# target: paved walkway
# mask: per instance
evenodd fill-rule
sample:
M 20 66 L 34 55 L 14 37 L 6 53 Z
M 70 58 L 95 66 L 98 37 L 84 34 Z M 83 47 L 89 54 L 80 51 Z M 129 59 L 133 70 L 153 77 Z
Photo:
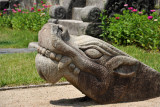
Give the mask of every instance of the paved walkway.
M 14 48 L 8 48 L 6 49 L 0 48 L 0 54 L 5 54 L 18 53 L 24 53 L 35 52 L 37 50 L 34 48 L 22 48 L 18 49 Z
M 74 87 L 71 85 L 63 85 L 61 86 L 44 87 L 36 88 L 22 89 L 8 90 L 4 91 L 0 91 L 0 107 L 80 107 L 84 106 L 91 107 L 160 107 L 160 97 L 144 101 L 135 102 L 125 103 L 112 104 L 100 105 L 90 100 L 91 101 L 86 101 L 83 99 L 84 95 Z
M 38 42 L 30 42 L 28 46 L 28 48 L 0 48 L 0 54 L 5 54 L 18 53 L 24 53 L 35 52 L 38 47 Z

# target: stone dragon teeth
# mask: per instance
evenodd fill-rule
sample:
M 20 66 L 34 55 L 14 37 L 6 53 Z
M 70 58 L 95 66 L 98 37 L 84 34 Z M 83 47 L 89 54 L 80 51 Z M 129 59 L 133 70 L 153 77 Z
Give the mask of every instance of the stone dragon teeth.
M 52 52 L 44 48 L 39 46 L 37 50 L 38 53 L 44 56 L 53 60 L 56 60 L 58 63 L 58 70 L 61 71 L 61 70 L 67 68 L 65 67 L 69 67 L 69 68 L 71 71 L 72 72 L 76 75 L 78 75 L 80 73 L 80 69 L 79 68 L 75 68 L 77 67 L 72 63 L 70 62 L 72 62 L 71 58 L 70 58 L 66 56 L 62 56 L 61 54 L 57 54 L 54 52 Z M 42 74 L 41 75 L 42 77 Z M 44 79 L 44 76 L 43 77 Z
M 61 54 L 57 54 L 55 59 L 57 60 L 55 61 L 60 61 L 62 57 L 62 55 Z
M 55 60 L 56 56 L 56 54 L 52 52 L 50 54 L 50 58 L 53 60 Z

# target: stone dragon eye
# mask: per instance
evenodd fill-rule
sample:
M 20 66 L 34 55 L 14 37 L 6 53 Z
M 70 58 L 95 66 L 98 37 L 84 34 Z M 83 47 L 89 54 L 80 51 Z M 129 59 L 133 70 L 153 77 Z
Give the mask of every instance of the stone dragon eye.
M 100 52 L 96 49 L 87 49 L 86 51 L 85 49 L 85 54 L 89 57 L 93 59 L 97 59 L 101 57 L 102 57 L 102 53 Z

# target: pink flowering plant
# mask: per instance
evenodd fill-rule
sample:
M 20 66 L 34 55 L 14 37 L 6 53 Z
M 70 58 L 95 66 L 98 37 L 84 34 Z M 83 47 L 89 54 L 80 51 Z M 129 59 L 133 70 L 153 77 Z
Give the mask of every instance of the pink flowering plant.
M 136 9 L 129 7 L 128 9 L 123 11 L 123 15 L 121 14 L 115 14 L 114 17 L 109 18 L 106 16 L 101 14 L 102 25 L 101 26 L 103 33 L 100 35 L 109 42 L 114 43 L 120 45 L 131 45 L 133 44 L 143 48 L 147 50 L 159 50 L 160 52 L 160 17 L 159 17 L 157 12 L 154 11 L 156 10 L 151 10 L 152 14 L 149 15 L 145 14 L 145 11 L 139 11 Z M 117 19 L 118 17 L 118 21 Z
M 2 13 L 1 11 L 0 20 L 0 26 L 4 27 L 8 27 L 20 30 L 21 29 L 26 29 L 35 31 L 39 31 L 44 24 L 47 23 L 47 22 L 49 18 L 49 9 L 51 6 L 52 5 L 47 5 L 45 0 L 42 0 L 39 4 L 35 3 L 33 4 L 33 8 L 32 6 L 28 11 L 27 9 L 25 10 L 20 8 L 20 4 L 16 4 L 12 5 L 15 7 L 11 10 L 11 13 L 7 14 L 7 9 L 4 9 Z

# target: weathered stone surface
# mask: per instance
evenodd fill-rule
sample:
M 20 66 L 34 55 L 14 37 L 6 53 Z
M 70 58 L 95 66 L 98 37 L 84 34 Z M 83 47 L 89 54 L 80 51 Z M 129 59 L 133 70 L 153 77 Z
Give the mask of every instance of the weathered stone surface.
M 66 18 L 69 19 L 73 18 L 72 17 L 72 9 L 75 7 L 84 7 L 85 5 L 85 0 L 59 0 L 59 4 L 58 5 L 62 6 L 66 9 L 67 13 L 67 14 Z
M 72 13 L 72 19 L 75 20 L 80 20 L 81 22 L 81 10 L 84 8 L 75 7 L 77 8 L 73 8 Z
M 28 48 L 34 48 L 38 49 L 38 43 L 36 42 L 30 42 L 28 46 Z
M 56 83 L 61 77 L 65 77 L 68 81 L 83 93 L 90 98 L 99 103 L 112 103 L 134 101 L 145 100 L 151 98 L 160 96 L 160 73 L 146 65 L 134 58 L 121 51 L 109 44 L 103 41 L 87 35 L 75 36 L 71 36 L 66 28 L 59 24 L 47 23 L 42 29 L 39 33 L 39 39 L 38 43 L 39 47 L 37 56 L 36 57 L 36 67 L 38 72 L 41 77 L 47 81 L 52 83 Z
M 51 18 L 58 19 L 65 19 L 66 17 L 66 11 L 64 7 L 58 5 L 56 6 L 52 6 L 50 9 L 49 14 Z
M 99 28 L 100 24 L 101 23 L 91 23 L 75 20 L 58 20 L 58 21 L 54 19 L 51 19 L 47 22 L 52 23 L 58 23 L 68 28 L 69 33 L 73 35 L 79 36 L 80 35 L 84 35 L 82 34 L 86 35 L 90 35 L 96 37 L 101 34 L 102 31 L 100 27 Z
M 102 10 L 103 10 L 105 5 L 109 0 L 86 0 L 86 6 L 94 6 L 100 8 Z
M 81 10 L 81 17 L 82 21 L 87 22 L 96 22 L 100 21 L 100 16 L 101 10 L 98 8 L 94 6 L 87 6 Z

